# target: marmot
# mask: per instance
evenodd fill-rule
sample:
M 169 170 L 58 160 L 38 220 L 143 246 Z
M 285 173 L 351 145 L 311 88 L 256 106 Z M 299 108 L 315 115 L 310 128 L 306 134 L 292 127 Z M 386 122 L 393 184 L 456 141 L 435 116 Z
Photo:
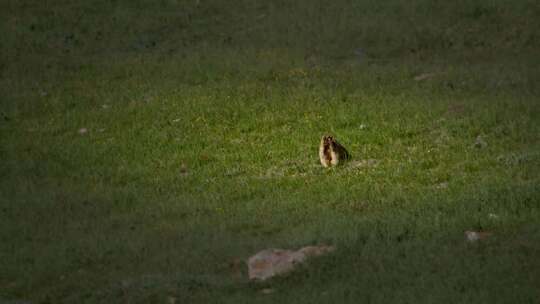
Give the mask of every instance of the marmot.
M 323 136 L 320 143 L 319 154 L 321 164 L 325 167 L 328 167 L 338 165 L 341 161 L 350 159 L 350 155 L 348 151 L 331 136 Z

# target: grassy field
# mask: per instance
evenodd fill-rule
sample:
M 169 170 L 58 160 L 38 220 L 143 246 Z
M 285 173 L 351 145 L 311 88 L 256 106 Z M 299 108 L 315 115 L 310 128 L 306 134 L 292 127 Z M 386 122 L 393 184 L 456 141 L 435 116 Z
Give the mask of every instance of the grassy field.
M 155 1 L 1 1 L 0 7 L 0 303 L 538 303 L 540 296 L 540 7 L 537 1 L 384 1 L 254 1 L 182 0 Z M 262 283 L 249 282 L 243 261 L 263 248 L 296 248 L 314 244 L 333 244 L 338 250 L 327 256 L 314 259 L 291 274 Z M 354 159 L 342 166 L 325 170 L 318 161 L 318 146 L 321 135 L 334 134 L 350 151 Z M 471 244 L 463 235 L 466 230 L 491 232 L 493 236 Z

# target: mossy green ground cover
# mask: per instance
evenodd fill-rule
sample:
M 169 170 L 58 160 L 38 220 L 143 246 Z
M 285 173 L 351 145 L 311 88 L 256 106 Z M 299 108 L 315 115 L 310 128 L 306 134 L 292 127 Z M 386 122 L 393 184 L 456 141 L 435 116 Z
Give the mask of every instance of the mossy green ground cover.
M 540 7 L 534 0 L 510 4 L 505 1 L 415 1 L 410 3 L 365 1 L 191 1 L 42 1 L 4 1 L 0 6 L 1 27 L 0 96 L 0 301 L 43 303 L 244 303 L 342 303 L 535 303 L 540 295 L 540 89 Z M 249 283 L 242 260 L 264 248 L 296 248 L 312 244 L 330 244 L 338 248 L 333 254 L 315 259 L 291 274 L 261 284 Z M 352 162 L 326 170 L 318 162 L 318 142 L 324 133 L 332 133 L 352 152 Z M 472 244 L 464 239 L 464 230 L 489 231 L 493 236 Z M 260 292 L 271 287 L 271 295 Z

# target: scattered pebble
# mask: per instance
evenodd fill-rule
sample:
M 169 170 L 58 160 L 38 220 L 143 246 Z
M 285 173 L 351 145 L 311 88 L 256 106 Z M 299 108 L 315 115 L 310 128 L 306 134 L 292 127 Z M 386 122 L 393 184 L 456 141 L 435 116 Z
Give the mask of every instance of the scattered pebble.
M 82 134 L 86 134 L 88 131 L 88 129 L 86 128 L 80 128 L 78 131 L 78 133 L 82 135 Z
M 261 251 L 249 258 L 247 262 L 248 266 L 248 274 L 250 280 L 258 280 L 263 281 L 277 275 L 286 273 L 293 270 L 297 265 L 302 263 L 309 257 L 322 255 L 334 251 L 336 247 L 323 245 L 321 246 L 306 246 L 296 251 L 280 249 L 266 249 Z
M 491 232 L 487 232 L 481 231 L 483 232 L 475 231 L 465 231 L 465 234 L 467 241 L 471 242 L 475 242 L 479 240 L 482 240 L 491 236 L 492 236 L 492 233 Z

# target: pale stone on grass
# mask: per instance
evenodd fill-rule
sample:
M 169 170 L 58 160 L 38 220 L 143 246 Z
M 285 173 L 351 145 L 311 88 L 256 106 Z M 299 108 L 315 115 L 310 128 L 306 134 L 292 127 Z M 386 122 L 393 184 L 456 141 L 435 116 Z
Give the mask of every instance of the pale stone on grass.
M 468 242 L 475 242 L 479 240 L 482 240 L 491 236 L 492 236 L 492 233 L 491 232 L 479 231 L 465 231 L 465 236 Z
M 286 273 L 294 269 L 296 265 L 303 263 L 308 257 L 322 255 L 336 250 L 333 246 L 326 246 L 310 246 L 304 247 L 296 251 L 280 249 L 266 249 L 261 251 L 249 258 L 247 262 L 249 279 L 263 281 L 277 275 Z

